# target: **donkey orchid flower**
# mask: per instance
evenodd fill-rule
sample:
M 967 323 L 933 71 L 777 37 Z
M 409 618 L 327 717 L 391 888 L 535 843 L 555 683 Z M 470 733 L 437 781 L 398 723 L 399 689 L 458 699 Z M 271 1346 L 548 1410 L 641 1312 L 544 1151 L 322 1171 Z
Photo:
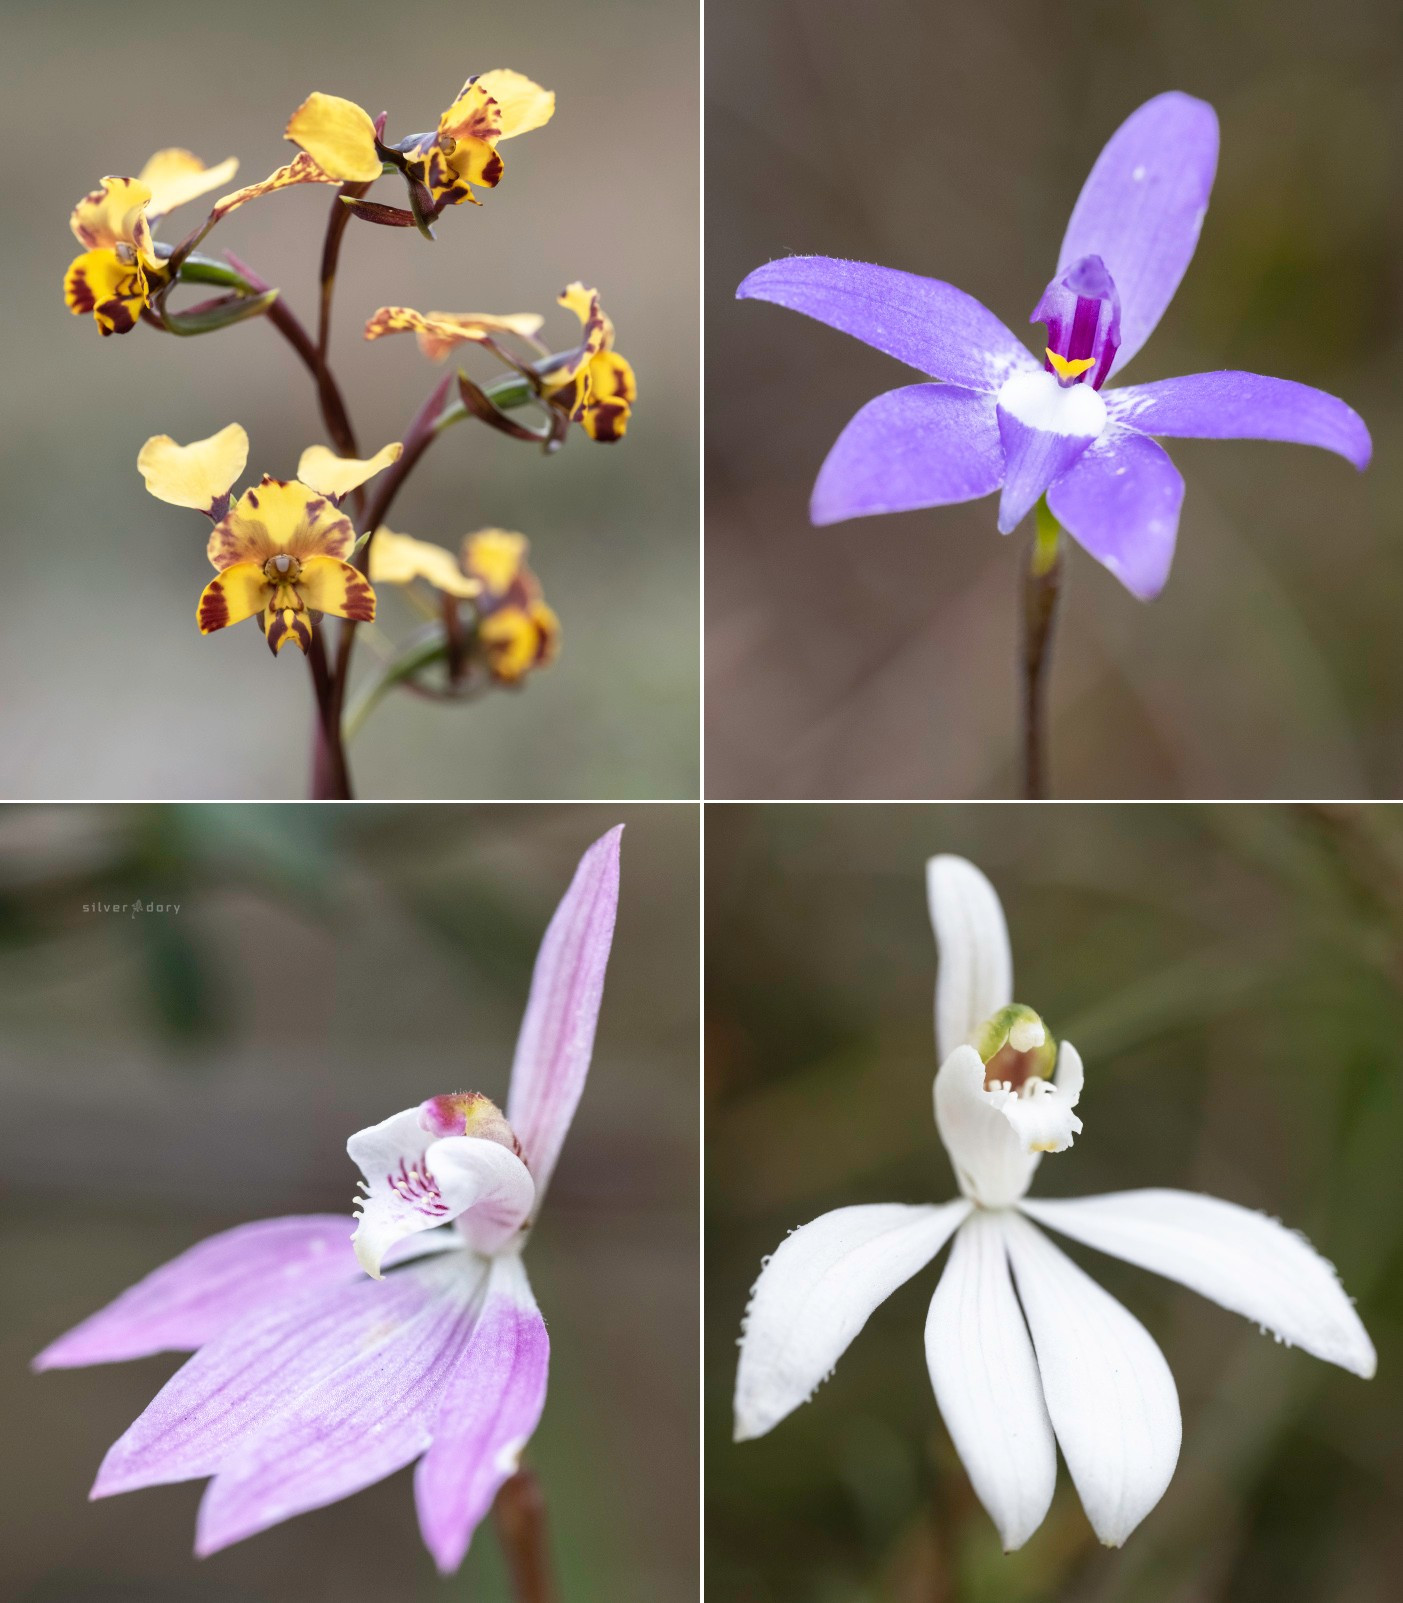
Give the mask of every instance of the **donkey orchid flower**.
M 1104 147 L 1079 195 L 1063 240 L 1056 273 L 1029 318 L 1046 326 L 1045 352 L 1037 359 L 992 312 L 951 284 L 873 265 L 816 256 L 777 260 L 747 276 L 737 296 L 772 301 L 840 329 L 938 380 L 890 391 L 865 405 L 845 428 L 819 472 L 810 507 L 814 523 L 963 502 L 1001 491 L 998 530 L 1011 533 L 1044 494 L 1056 520 L 1139 599 L 1153 599 L 1168 579 L 1184 492 L 1184 481 L 1155 437 L 1254 438 L 1320 446 L 1364 469 L 1373 449 L 1365 423 L 1345 402 L 1300 383 L 1238 371 L 1219 371 L 1102 391 L 1149 339 L 1189 265 L 1205 215 L 1217 164 L 1218 124 L 1212 107 L 1175 91 L 1152 99 L 1133 112 Z
M 1333 1269 L 1302 1237 L 1269 1218 L 1213 1197 L 1169 1189 L 1138 1190 L 1074 1200 L 1036 1201 L 1025 1196 L 1043 1152 L 1065 1150 L 1082 1126 L 1075 1112 L 1084 1082 L 1081 1060 L 1068 1042 L 1055 1053 L 1037 1014 L 1013 1003 L 1009 938 L 996 892 L 979 870 L 962 859 L 942 855 L 928 865 L 928 890 L 940 959 L 935 1008 L 939 1068 L 934 1087 L 935 1118 L 962 1196 L 941 1206 L 859 1205 L 832 1211 L 793 1232 L 761 1271 L 746 1316 L 735 1394 L 736 1439 L 758 1438 L 811 1396 L 879 1303 L 931 1262 L 953 1236 L 950 1259 L 935 1289 L 925 1330 L 927 1364 L 937 1404 L 977 1494 L 1009 1552 L 1023 1546 L 1043 1521 L 1053 1496 L 1058 1444 L 1095 1533 L 1106 1545 L 1119 1546 L 1159 1501 L 1176 1467 L 1182 1427 L 1175 1384 L 1158 1346 L 1140 1323 L 1055 1246 L 1037 1225 L 1180 1282 L 1316 1356 L 1368 1379 L 1375 1372 L 1375 1350 Z
M 523 1252 L 586 1080 L 614 926 L 621 829 L 615 828 L 587 850 L 543 940 L 517 1045 L 505 1116 L 485 1097 L 472 1093 L 434 1097 L 350 1138 L 347 1150 L 365 1175 L 354 1242 L 345 1215 L 293 1216 L 244 1225 L 205 1240 L 155 1272 L 47 1348 L 33 1361 L 36 1370 L 75 1367 L 175 1350 L 194 1353 L 105 1456 L 91 1497 L 213 1475 L 197 1519 L 196 1553 L 205 1556 L 300 1513 L 337 1501 L 416 1461 L 415 1497 L 423 1539 L 443 1573 L 453 1572 L 536 1426 L 546 1395 L 549 1339 L 522 1265 Z

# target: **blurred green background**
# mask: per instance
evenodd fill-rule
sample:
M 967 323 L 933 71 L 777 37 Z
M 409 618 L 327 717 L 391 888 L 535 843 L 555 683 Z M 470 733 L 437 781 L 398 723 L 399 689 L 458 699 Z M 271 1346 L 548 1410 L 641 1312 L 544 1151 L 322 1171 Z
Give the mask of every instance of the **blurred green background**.
M 536 0 L 532 5 L 461 7 L 443 0 L 301 6 L 256 0 L 225 8 L 140 0 L 121 8 L 63 0 L 51 5 L 5 5 L 0 100 L 3 141 L 5 388 L 0 400 L 5 579 L 0 607 L 0 794 L 32 798 L 301 798 L 306 792 L 311 695 L 304 665 L 271 658 L 252 623 L 203 641 L 194 628 L 195 601 L 210 576 L 203 517 L 150 499 L 134 464 L 143 440 L 159 432 L 187 442 L 239 419 L 251 435 L 249 473 L 291 477 L 303 447 L 325 439 L 306 372 L 276 332 L 259 321 L 184 341 L 144 328 L 106 340 L 62 305 L 61 278 L 77 248 L 67 226 L 71 206 L 106 173 L 135 173 L 155 148 L 183 144 L 209 162 L 238 155 L 240 184 L 262 178 L 294 153 L 281 134 L 289 114 L 315 88 L 389 113 L 392 138 L 431 127 L 469 73 L 509 65 L 558 92 L 555 121 L 506 147 L 507 177 L 480 210 L 464 204 L 442 217 L 435 245 L 411 232 L 352 223 L 342 253 L 331 353 L 365 452 L 398 437 L 439 375 L 408 335 L 367 345 L 359 333 L 378 305 L 495 312 L 540 310 L 557 342 L 578 326 L 553 298 L 574 277 L 598 285 L 642 394 L 625 443 L 596 447 L 578 430 L 554 459 L 481 426 L 458 425 L 433 446 L 392 509 L 392 527 L 454 547 L 466 531 L 490 525 L 522 530 L 565 634 L 562 660 L 517 693 L 450 708 L 402 695 L 377 711 L 351 752 L 360 794 L 369 797 L 677 797 L 697 794 L 698 20 L 691 0 Z M 207 248 L 233 248 L 314 324 L 316 271 L 332 190 L 311 186 L 264 198 L 219 225 Z M 419 618 L 392 595 L 381 622 L 403 637 Z M 163 235 L 177 241 L 203 214 L 197 201 L 170 218 Z M 469 358 L 470 372 L 496 376 L 494 361 Z M 387 179 L 371 198 L 402 202 Z
M 707 809 L 708 1023 L 706 1354 L 707 1585 L 715 1603 L 1371 1603 L 1394 1597 L 1403 1557 L 1403 1164 L 1403 817 L 1397 809 L 1113 806 Z M 1119 1553 L 1098 1547 L 1063 1466 L 1048 1521 L 1021 1552 L 1006 1559 L 939 1422 L 926 1371 L 921 1329 L 938 1273 L 925 1270 L 875 1313 L 814 1399 L 756 1443 L 730 1444 L 730 1400 L 741 1315 L 761 1261 L 793 1227 L 847 1203 L 945 1201 L 956 1189 L 932 1120 L 934 948 L 924 901 L 924 860 L 938 851 L 969 855 L 998 886 L 1012 933 L 1016 995 L 1080 1048 L 1087 1066 L 1083 1133 L 1069 1153 L 1043 1161 L 1033 1189 L 1051 1197 L 1157 1185 L 1202 1190 L 1282 1218 L 1335 1263 L 1379 1350 L 1379 1375 L 1368 1383 L 1273 1342 L 1247 1323 L 1167 1281 L 1062 1241 L 1157 1337 L 1177 1380 L 1186 1425 L 1180 1465 L 1165 1497 Z
M 35 1377 L 26 1368 L 35 1351 L 160 1263 L 210 1233 L 259 1216 L 346 1210 L 356 1175 L 344 1152 L 347 1135 L 431 1094 L 468 1087 L 502 1100 L 537 943 L 584 847 L 625 820 L 620 912 L 591 1074 L 528 1265 L 552 1338 L 551 1396 L 527 1457 L 541 1475 L 564 1596 L 571 1603 L 690 1603 L 697 1595 L 697 820 L 695 807 L 599 807 L 5 808 L 0 816 L 0 1227 L 0 1413 L 8 1446 L 0 1473 L 0 1598 L 5 1603 L 396 1603 L 430 1599 L 504 1603 L 508 1596 L 492 1530 L 484 1524 L 457 1579 L 440 1581 L 416 1533 L 410 1471 L 200 1562 L 191 1557 L 199 1482 L 89 1504 L 85 1497 L 103 1454 L 181 1362 L 174 1356 Z M 180 904 L 179 914 L 84 914 L 83 904 L 138 899 Z
M 1202 239 L 1178 296 L 1127 376 L 1129 383 L 1234 366 L 1303 381 L 1345 397 L 1369 422 L 1377 450 L 1365 476 L 1320 450 L 1259 443 L 1169 441 L 1187 488 L 1175 565 L 1165 593 L 1147 608 L 1073 546 L 1053 670 L 1053 793 L 1066 797 L 1388 797 L 1403 794 L 1403 656 L 1395 646 L 1403 593 L 1398 507 L 1403 497 L 1400 143 L 1403 37 L 1394 0 L 1216 0 L 1212 3 L 915 5 L 908 0 L 756 0 L 711 6 L 707 23 L 708 785 L 713 796 L 956 797 L 1011 794 L 1016 781 L 1017 593 L 1031 528 L 999 540 L 991 501 L 811 529 L 806 508 L 817 469 L 847 420 L 869 397 L 915 380 L 910 368 L 777 306 L 734 302 L 740 278 L 763 262 L 796 252 L 862 259 L 950 281 L 976 296 L 1025 338 L 1080 185 L 1106 139 L 1137 104 L 1172 87 L 1209 99 L 1222 119 L 1222 160 Z

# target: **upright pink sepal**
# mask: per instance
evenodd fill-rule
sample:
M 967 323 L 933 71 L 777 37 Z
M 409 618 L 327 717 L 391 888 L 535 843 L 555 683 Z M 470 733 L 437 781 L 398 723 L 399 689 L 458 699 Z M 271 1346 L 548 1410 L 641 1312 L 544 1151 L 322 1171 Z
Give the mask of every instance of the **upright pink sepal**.
M 587 849 L 541 943 L 514 1059 L 507 1114 L 535 1183 L 537 1209 L 574 1115 L 588 1071 L 616 917 L 622 826 L 617 826 Z

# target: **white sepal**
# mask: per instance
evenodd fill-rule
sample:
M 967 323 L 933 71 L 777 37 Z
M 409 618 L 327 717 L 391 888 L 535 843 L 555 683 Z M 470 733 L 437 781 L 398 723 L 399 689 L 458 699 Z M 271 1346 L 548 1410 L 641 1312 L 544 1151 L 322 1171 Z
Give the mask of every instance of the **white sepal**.
M 813 1394 L 878 1305 L 933 1259 L 968 1213 L 970 1204 L 960 1201 L 939 1206 L 861 1205 L 834 1210 L 792 1232 L 766 1263 L 754 1287 L 744 1323 L 735 1394 L 735 1440 L 747 1440 L 764 1434 Z
M 1041 1155 L 1028 1149 L 1003 1109 L 1004 1094 L 985 1091 L 985 1066 L 974 1046 L 962 1045 L 943 1061 L 934 1083 L 934 1103 L 937 1128 L 951 1160 L 962 1193 L 984 1207 L 999 1208 L 1014 1205 L 1027 1191 Z
M 975 1209 L 956 1233 L 949 1260 L 931 1302 L 925 1332 L 927 1360 L 937 1404 L 976 1493 L 997 1528 L 1006 1553 L 1020 1548 L 1043 1522 L 1055 1489 L 1056 1449 L 1033 1348 L 1012 1288 L 999 1216 Z
M 928 904 L 938 950 L 935 1020 L 937 1056 L 942 1063 L 956 1047 L 966 1043 L 984 1020 L 1012 1002 L 1012 962 L 1007 928 L 998 895 L 985 875 L 966 859 L 943 854 L 929 860 L 927 867 Z
M 1146 1189 L 1073 1200 L 1028 1202 L 1025 1210 L 1045 1224 L 1096 1249 L 1168 1277 L 1260 1325 L 1283 1341 L 1368 1379 L 1376 1370 L 1375 1349 L 1333 1268 L 1303 1237 L 1264 1215 L 1207 1195 L 1167 1189 Z
M 1161 1351 L 1141 1323 L 1058 1249 L 1029 1221 L 1012 1211 L 1001 1217 L 1009 1256 L 1036 1353 L 1049 1415 L 1076 1488 L 1099 1540 L 1117 1548 L 1157 1504 L 1172 1478 L 1181 1442 L 1181 1420 L 1175 1384 Z

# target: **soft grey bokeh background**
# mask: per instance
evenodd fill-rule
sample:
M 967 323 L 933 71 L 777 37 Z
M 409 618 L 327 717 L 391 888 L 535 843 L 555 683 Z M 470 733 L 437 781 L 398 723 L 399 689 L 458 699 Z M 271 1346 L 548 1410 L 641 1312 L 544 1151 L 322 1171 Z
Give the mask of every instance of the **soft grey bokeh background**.
M 1365 476 L 1326 452 L 1266 443 L 1168 442 L 1187 485 L 1176 563 L 1164 595 L 1146 607 L 1073 546 L 1056 651 L 1052 699 L 1054 793 L 1065 797 L 1396 796 L 1403 792 L 1403 658 L 1396 646 L 1403 591 L 1400 268 L 1403 258 L 1399 173 L 1403 37 L 1392 0 L 1226 0 L 1212 4 L 916 4 L 909 0 L 759 0 L 710 6 L 707 34 L 708 791 L 715 796 L 957 797 L 1010 794 L 1016 784 L 1016 598 L 1030 530 L 999 540 L 992 501 L 812 529 L 806 507 L 818 466 L 850 416 L 871 396 L 913 381 L 911 369 L 785 309 L 732 298 L 744 274 L 776 256 L 811 253 L 873 261 L 956 283 L 1025 335 L 1080 185 L 1104 142 L 1133 107 L 1171 87 L 1209 99 L 1223 124 L 1219 175 L 1199 247 L 1180 292 L 1126 378 L 1130 382 L 1234 366 L 1309 382 L 1347 398 L 1372 427 L 1376 459 Z
M 348 1134 L 437 1092 L 473 1087 L 502 1100 L 537 943 L 584 847 L 625 820 L 620 913 L 590 1078 L 529 1257 L 529 1274 L 552 1336 L 548 1408 L 527 1456 L 541 1475 L 564 1596 L 571 1603 L 693 1603 L 697 1590 L 697 809 L 616 805 L 595 807 L 4 808 L 0 821 L 0 1405 L 0 1599 L 5 1603 L 507 1603 L 494 1533 L 484 1524 L 458 1579 L 439 1581 L 417 1534 L 408 1470 L 336 1506 L 301 1517 L 203 1562 L 192 1558 L 197 1483 L 87 1503 L 100 1457 L 181 1362 L 175 1355 L 34 1377 L 27 1364 L 39 1348 L 162 1262 L 215 1230 L 276 1213 L 347 1211 L 357 1177 L 344 1152 Z M 85 914 L 84 903 L 179 902 L 179 914 Z
M 469 72 L 510 65 L 558 92 L 555 121 L 504 146 L 508 176 L 480 210 L 464 204 L 444 217 L 433 246 L 414 233 L 352 223 L 343 250 L 331 355 L 366 453 L 399 435 L 439 374 L 407 335 L 365 345 L 359 329 L 376 306 L 543 312 L 558 342 L 578 328 L 553 298 L 571 278 L 598 284 L 642 393 L 626 442 L 596 447 L 578 430 L 553 460 L 483 427 L 460 425 L 436 443 L 392 509 L 392 527 L 453 546 L 467 530 L 494 524 L 526 532 L 549 599 L 564 620 L 563 657 L 522 691 L 451 709 L 403 696 L 378 710 L 351 753 L 359 794 L 369 797 L 693 797 L 697 791 L 697 8 L 687 0 L 540 0 L 528 6 L 453 6 L 444 0 L 299 6 L 254 0 L 232 9 L 138 0 L 122 8 L 63 0 L 46 6 L 5 4 L 0 54 L 5 372 L 0 408 L 4 583 L 0 590 L 0 795 L 49 798 L 300 797 L 305 794 L 311 689 L 301 661 L 272 660 L 252 623 L 206 641 L 194 629 L 195 600 L 209 577 L 205 519 L 148 497 L 134 462 L 149 434 L 199 438 L 237 418 L 250 431 L 250 473 L 291 476 L 304 445 L 325 439 L 306 372 L 273 329 L 256 323 L 184 341 L 145 328 L 105 340 L 62 306 L 61 275 L 77 248 L 67 226 L 72 204 L 104 174 L 135 172 L 156 147 L 183 144 L 209 162 L 237 154 L 240 184 L 262 178 L 294 153 L 280 135 L 289 113 L 315 88 L 390 112 L 391 138 L 432 126 Z M 316 265 L 332 189 L 311 185 L 254 203 L 219 226 L 207 247 L 232 248 L 285 293 L 304 321 L 314 323 Z M 173 215 L 161 232 L 174 242 L 203 215 L 199 201 Z M 381 616 L 404 633 L 417 619 L 393 596 Z M 399 205 L 404 187 L 383 179 L 371 197 Z
M 1395 1596 L 1403 1554 L 1403 907 L 1403 817 L 1397 809 L 1149 806 L 739 807 L 707 810 L 707 1596 L 716 1603 L 1377 1603 Z M 923 1271 L 875 1312 L 814 1399 L 757 1442 L 729 1441 L 739 1319 L 762 1260 L 792 1228 L 849 1203 L 946 1201 L 956 1188 L 932 1119 L 934 946 L 925 905 L 924 861 L 938 851 L 970 856 L 996 883 L 1010 924 L 1016 995 L 1082 1051 L 1087 1073 L 1075 1147 L 1041 1163 L 1033 1190 L 1061 1197 L 1156 1185 L 1205 1191 L 1266 1212 L 1303 1231 L 1336 1266 L 1379 1351 L 1378 1375 L 1368 1382 L 1279 1344 L 1184 1288 L 1065 1241 L 1061 1244 L 1144 1322 L 1167 1354 L 1185 1415 L 1180 1465 L 1164 1498 L 1118 1553 L 1098 1546 L 1063 1465 L 1049 1519 L 1020 1552 L 1006 1558 L 941 1425 L 926 1370 L 921 1332 L 938 1268 Z

